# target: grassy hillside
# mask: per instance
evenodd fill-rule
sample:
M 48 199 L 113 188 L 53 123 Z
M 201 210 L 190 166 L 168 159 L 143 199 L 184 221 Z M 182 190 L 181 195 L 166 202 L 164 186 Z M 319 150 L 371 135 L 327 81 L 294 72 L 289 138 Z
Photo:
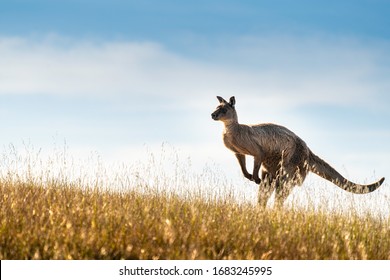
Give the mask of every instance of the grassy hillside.
M 390 259 L 390 220 L 347 214 L 324 213 L 305 210 L 262 210 L 252 205 L 236 202 L 230 199 L 207 199 L 195 196 L 184 198 L 162 191 L 139 191 L 115 192 L 85 188 L 79 185 L 54 182 L 37 183 L 32 180 L 23 180 L 2 178 L 0 182 L 0 259 Z

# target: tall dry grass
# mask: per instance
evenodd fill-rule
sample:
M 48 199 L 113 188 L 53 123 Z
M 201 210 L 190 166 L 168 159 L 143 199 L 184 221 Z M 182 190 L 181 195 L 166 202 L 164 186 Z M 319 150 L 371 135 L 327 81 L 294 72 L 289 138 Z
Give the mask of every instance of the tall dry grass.
M 224 179 L 218 179 L 209 168 L 195 176 L 184 167 L 173 160 L 167 174 L 159 166 L 166 158 L 157 159 L 152 154 L 147 163 L 123 168 L 111 181 L 105 172 L 100 163 L 95 165 L 97 173 L 94 179 L 83 177 L 79 167 L 72 176 L 61 173 L 61 167 L 68 170 L 72 168 L 72 161 L 64 161 L 62 155 L 50 160 L 40 160 L 38 156 L 22 156 L 13 149 L 3 157 L 5 164 L 0 179 L 0 259 L 7 259 L 390 259 L 390 218 L 352 212 L 342 213 L 307 207 L 286 207 L 282 209 L 259 209 L 254 203 L 237 198 L 229 191 L 214 196 L 212 187 L 209 191 L 195 191 L 203 184 L 225 184 Z M 151 167 L 155 172 L 146 177 Z M 189 183 L 194 191 L 188 192 Z M 185 191 L 179 192 L 181 183 Z M 105 178 L 111 184 L 105 185 Z M 59 170 L 55 165 L 59 162 Z

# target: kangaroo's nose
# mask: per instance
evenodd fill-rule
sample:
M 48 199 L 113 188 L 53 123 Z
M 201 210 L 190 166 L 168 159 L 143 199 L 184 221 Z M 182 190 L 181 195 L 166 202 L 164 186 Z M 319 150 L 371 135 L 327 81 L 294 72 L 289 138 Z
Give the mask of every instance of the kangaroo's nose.
M 217 114 L 216 113 L 212 113 L 211 115 L 212 119 L 216 120 L 217 116 Z

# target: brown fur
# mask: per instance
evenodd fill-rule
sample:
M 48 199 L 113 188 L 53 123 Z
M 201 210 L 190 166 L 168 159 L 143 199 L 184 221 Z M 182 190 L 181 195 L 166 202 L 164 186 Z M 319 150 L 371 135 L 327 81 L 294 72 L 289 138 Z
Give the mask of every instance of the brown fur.
M 285 127 L 269 123 L 253 125 L 249 125 L 239 124 L 235 107 L 235 98 L 232 96 L 228 102 L 221 97 L 217 96 L 220 104 L 211 115 L 214 120 L 219 120 L 223 122 L 225 127 L 223 134 L 223 140 L 226 147 L 234 152 L 237 158 L 244 176 L 248 179 L 259 184 L 259 204 L 265 207 L 268 200 L 274 190 L 276 191 L 276 203 L 281 206 L 295 185 L 301 185 L 305 179 L 308 172 L 310 171 L 333 183 L 344 190 L 357 194 L 368 193 L 373 191 L 380 187 L 384 180 L 384 178 L 375 183 L 368 185 L 361 185 L 350 182 L 341 175 L 327 163 L 312 152 L 301 138 Z M 254 157 L 254 166 L 252 175 L 246 169 L 245 155 L 249 155 Z M 261 178 L 258 176 L 261 167 Z

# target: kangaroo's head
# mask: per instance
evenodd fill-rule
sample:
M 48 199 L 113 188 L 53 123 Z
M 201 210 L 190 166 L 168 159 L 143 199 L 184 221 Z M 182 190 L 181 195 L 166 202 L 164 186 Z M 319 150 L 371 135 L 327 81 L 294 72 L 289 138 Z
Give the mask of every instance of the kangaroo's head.
M 237 120 L 237 116 L 235 108 L 235 98 L 233 95 L 229 100 L 229 102 L 228 102 L 218 95 L 217 98 L 218 99 L 220 103 L 217 107 L 215 111 L 211 114 L 212 119 L 217 121 L 219 120 L 225 122 L 223 123 L 236 122 Z

